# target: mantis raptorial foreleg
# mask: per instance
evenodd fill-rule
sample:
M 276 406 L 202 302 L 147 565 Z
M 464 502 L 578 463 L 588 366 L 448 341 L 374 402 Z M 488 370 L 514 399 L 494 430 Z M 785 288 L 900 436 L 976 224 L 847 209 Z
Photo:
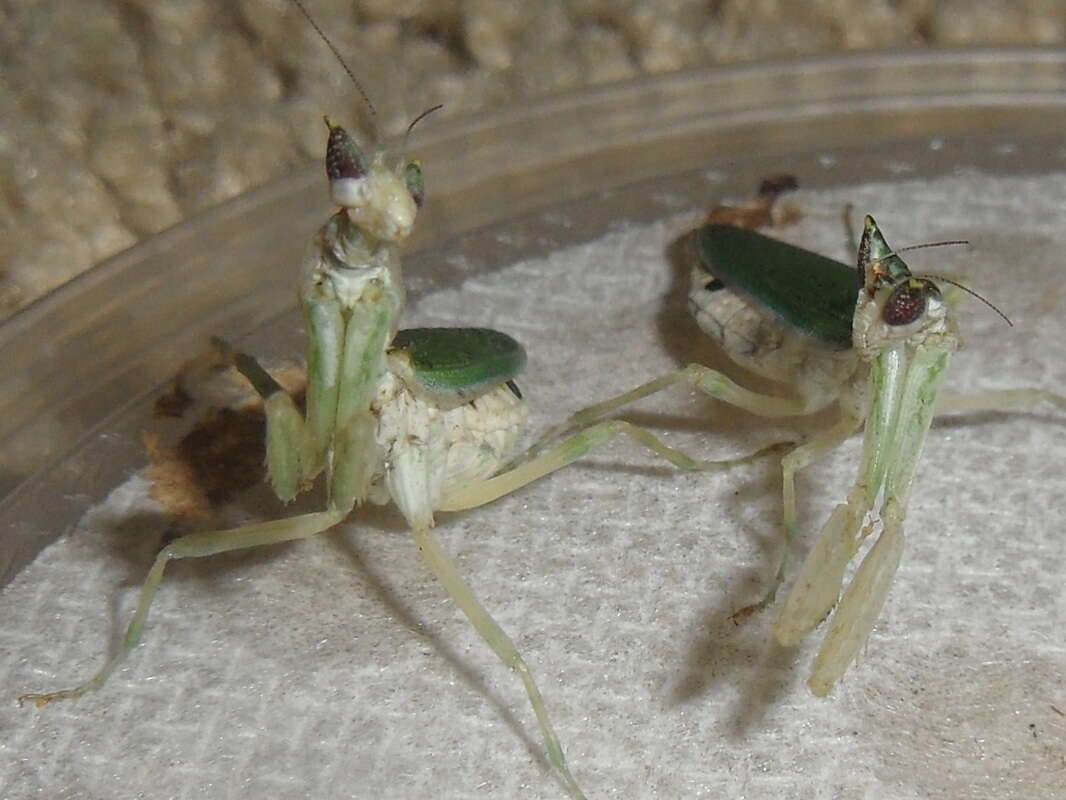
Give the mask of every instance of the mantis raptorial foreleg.
M 824 695 L 844 673 L 865 642 L 885 600 L 893 577 L 899 565 L 904 539 L 902 524 L 908 478 L 900 477 L 889 491 L 881 514 L 882 530 L 845 592 L 841 595 L 846 566 L 870 531 L 861 529 L 865 518 L 872 508 L 866 485 L 860 484 L 850 493 L 848 502 L 837 507 L 823 527 L 796 579 L 774 627 L 776 638 L 784 646 L 794 645 L 837 607 L 825 639 L 814 662 L 809 686 L 815 694 Z M 1037 389 L 1018 389 L 963 394 L 943 392 L 937 395 L 936 414 L 988 411 L 1007 411 L 1047 402 L 1066 409 L 1066 397 L 1049 391 Z M 786 475 L 804 450 L 812 441 L 785 457 Z M 907 459 L 901 458 L 896 472 L 908 472 Z M 840 439 L 850 433 L 840 429 Z M 849 421 L 845 417 L 837 425 L 842 426 Z M 790 512 L 786 501 L 786 521 Z
M 246 378 L 263 401 L 266 420 L 266 465 L 269 482 L 279 498 L 287 503 L 294 498 L 302 484 L 306 460 L 304 454 L 308 428 L 292 397 L 252 356 L 235 350 L 223 340 L 215 338 L 211 341 L 225 361 L 231 364 Z
M 220 352 L 245 377 L 263 400 L 267 423 L 266 442 L 268 478 L 280 499 L 289 502 L 301 488 L 306 488 L 323 466 L 324 451 L 320 450 L 319 429 L 328 422 L 334 446 L 330 479 L 330 502 L 333 507 L 350 511 L 364 496 L 371 477 L 369 462 L 361 455 L 374 447 L 374 421 L 365 412 L 372 398 L 367 384 L 377 387 L 383 361 L 366 357 L 367 353 L 383 353 L 385 337 L 389 334 L 389 313 L 383 308 L 355 309 L 339 329 L 333 326 L 332 304 L 317 302 L 309 303 L 307 314 L 314 370 L 308 370 L 307 409 L 306 422 L 290 396 L 252 356 L 235 350 L 220 338 L 212 340 Z M 355 349 L 362 358 L 352 363 L 339 363 L 338 355 Z M 347 339 L 370 342 L 365 348 L 345 347 Z M 345 391 L 337 392 L 343 382 Z
M 338 379 L 345 330 L 341 303 L 334 297 L 327 296 L 320 288 L 312 284 L 301 289 L 301 305 L 307 337 L 307 359 L 306 422 L 301 431 L 299 442 L 300 478 L 303 483 L 310 483 L 322 470 L 334 430 L 340 385 Z M 268 443 L 270 438 L 270 417 L 268 408 Z
M 813 693 L 820 696 L 826 694 L 845 672 L 865 643 L 885 601 L 894 576 L 899 566 L 904 544 L 903 519 L 907 492 L 914 466 L 902 457 L 887 481 L 886 498 L 881 514 L 882 529 L 839 601 L 825 638 L 814 661 L 808 685 Z M 872 501 L 865 486 L 860 485 L 852 492 L 847 505 L 838 507 L 827 523 L 793 588 L 775 627 L 777 638 L 783 644 L 794 644 L 829 613 L 839 593 L 845 567 L 868 531 L 860 533 L 860 527 Z M 943 393 L 937 395 L 936 414 L 949 412 L 1006 411 L 1047 402 L 1066 409 L 1066 397 L 1050 391 L 1037 389 L 1018 389 L 963 394 Z
M 858 485 L 850 494 L 847 503 L 837 506 L 824 525 L 797 576 L 774 626 L 775 637 L 782 646 L 794 646 L 837 606 L 824 640 L 814 661 L 808 685 L 813 693 L 819 696 L 825 695 L 846 671 L 866 641 L 884 603 L 901 558 L 903 549 L 902 506 L 894 499 L 887 502 L 881 514 L 882 531 L 857 570 L 845 592 L 841 595 L 845 569 L 872 528 L 870 523 L 864 530 L 863 523 L 871 509 L 864 486 Z
M 774 628 L 775 637 L 782 646 L 793 646 L 828 615 L 838 600 L 843 582 L 845 569 L 861 543 L 860 528 L 866 511 L 860 496 L 836 507 L 822 528 L 801 567 L 788 594 Z
M 856 571 L 833 616 L 828 631 L 814 660 L 808 686 L 815 696 L 824 696 L 845 673 L 866 642 L 883 606 L 902 557 L 904 539 L 900 507 L 884 514 L 882 531 Z
M 126 629 L 118 651 L 91 679 L 74 688 L 39 694 L 33 693 L 20 696 L 19 701 L 33 701 L 40 707 L 54 700 L 76 698 L 89 691 L 100 687 L 140 640 L 145 621 L 167 565 L 171 560 L 203 557 L 225 552 L 308 538 L 327 530 L 343 520 L 345 513 L 330 510 L 229 529 L 194 533 L 176 539 L 159 552 L 141 588 L 137 605 Z
M 341 356 L 344 351 L 346 327 L 340 302 L 314 281 L 302 291 L 303 309 L 308 342 L 308 382 L 305 399 L 306 417 L 299 412 L 292 398 L 252 356 L 234 350 L 222 339 L 212 339 L 216 349 L 244 375 L 264 401 L 267 428 L 266 439 L 268 480 L 278 497 L 288 503 L 321 472 L 337 425 L 337 413 L 340 390 Z
M 934 414 L 937 393 L 950 359 L 951 349 L 921 343 L 915 346 L 898 345 L 881 349 L 871 365 L 870 382 L 881 390 L 872 395 L 866 421 L 862 468 L 845 504 L 835 509 L 811 549 L 774 628 L 779 642 L 785 645 L 795 644 L 803 634 L 818 624 L 837 602 L 846 566 L 873 527 L 873 522 L 862 528 L 869 515 L 881 522 L 881 531 L 840 600 L 814 662 L 808 686 L 815 695 L 825 695 L 850 666 L 866 642 L 879 615 L 900 562 L 904 542 L 903 527 L 907 498 L 917 470 L 922 444 Z

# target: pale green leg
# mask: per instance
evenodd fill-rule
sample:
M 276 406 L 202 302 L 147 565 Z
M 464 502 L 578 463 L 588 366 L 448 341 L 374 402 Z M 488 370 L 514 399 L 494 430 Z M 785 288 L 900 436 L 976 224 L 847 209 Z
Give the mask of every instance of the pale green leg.
M 580 458 L 590 450 L 621 434 L 628 435 L 680 468 L 690 470 L 721 470 L 782 449 L 783 445 L 773 445 L 748 456 L 724 461 L 704 461 L 692 459 L 681 452 L 664 444 L 647 431 L 622 420 L 609 420 L 592 426 L 558 445 L 550 451 L 503 474 L 449 493 L 438 506 L 440 510 L 458 510 L 484 505 Z M 567 767 L 563 751 L 549 719 L 543 700 L 527 666 L 510 639 L 478 602 L 458 573 L 455 567 L 425 526 L 416 526 L 412 528 L 421 551 L 430 567 L 475 628 L 504 663 L 518 674 L 522 681 L 538 721 L 549 757 L 572 798 L 581 799 L 584 795 Z M 419 509 L 413 507 L 407 517 L 413 522 L 419 518 Z M 397 488 L 393 488 L 393 497 L 403 493 Z
M 795 476 L 798 471 L 817 461 L 856 431 L 862 423 L 862 419 L 846 414 L 830 428 L 818 434 L 809 441 L 795 448 L 782 459 L 783 479 L 783 543 L 777 569 L 771 587 L 759 601 L 743 608 L 731 616 L 734 621 L 739 621 L 772 605 L 786 574 L 791 548 L 797 532 L 797 522 Z M 821 621 L 820 616 L 811 627 Z
M 309 290 L 301 295 L 308 346 L 307 386 L 305 396 L 306 420 L 288 394 L 252 356 L 235 350 L 222 339 L 213 339 L 214 345 L 244 376 L 263 399 L 267 423 L 266 443 L 268 480 L 279 498 L 287 504 L 322 471 L 334 431 L 340 385 L 340 357 L 344 351 L 345 323 L 337 299 Z
M 477 507 L 509 494 L 546 475 L 570 464 L 619 435 L 626 435 L 648 448 L 680 469 L 687 471 L 722 471 L 767 455 L 779 453 L 786 448 L 791 447 L 793 443 L 779 443 L 765 447 L 749 455 L 725 460 L 702 460 L 694 459 L 662 442 L 646 430 L 623 420 L 608 420 L 593 425 L 567 439 L 548 452 L 489 479 L 449 492 L 439 505 L 439 510 L 454 511 Z
M 350 508 L 364 501 L 373 478 L 375 460 L 366 456 L 378 449 L 375 440 L 377 422 L 369 410 L 386 368 L 386 348 L 395 308 L 387 302 L 372 305 L 356 306 L 348 311 L 340 368 L 329 487 L 330 495 L 337 506 Z
M 802 637 L 825 619 L 839 599 L 846 567 L 861 543 L 860 528 L 867 509 L 863 502 L 862 489 L 855 489 L 846 504 L 838 505 L 824 524 L 801 567 L 786 598 L 774 627 L 774 635 L 782 646 L 795 646 Z
M 300 457 L 300 474 L 303 482 L 309 482 L 320 473 L 325 464 L 326 455 L 333 440 L 340 387 L 340 362 L 346 331 L 341 305 L 329 287 L 312 282 L 301 289 L 300 296 L 308 347 L 307 357 L 306 426 L 301 438 Z
M 897 445 L 899 451 L 888 469 L 882 531 L 840 599 L 825 638 L 815 658 L 808 686 L 815 695 L 824 696 L 847 670 L 865 644 L 884 604 L 901 559 L 904 544 L 903 521 L 906 495 L 913 478 L 927 421 L 922 425 L 913 425 L 905 429 L 917 443 Z M 847 506 L 839 506 L 825 526 L 786 603 L 775 629 L 779 642 L 792 645 L 827 614 L 836 601 L 846 563 L 857 550 L 866 533 L 859 534 L 859 527 L 868 508 L 862 497 L 870 487 L 861 484 L 852 492 Z M 937 396 L 936 412 L 1009 411 L 1047 401 L 1066 410 L 1066 396 L 1036 388 L 963 394 L 943 393 Z M 930 381 L 923 375 L 917 375 L 913 382 Z M 925 413 L 919 404 L 915 413 Z
M 890 500 L 883 511 L 883 531 L 860 565 L 846 591 L 841 595 L 845 569 L 872 526 L 862 530 L 862 523 L 869 509 L 864 499 L 865 487 L 860 484 L 854 488 L 846 503 L 838 506 L 829 517 L 795 580 L 774 627 L 775 637 L 782 646 L 794 646 L 836 607 L 826 635 L 814 660 L 808 686 L 815 695 L 823 697 L 844 674 L 867 641 L 886 599 L 901 558 L 903 549 L 902 510 L 896 500 Z
M 433 431 L 419 426 L 407 431 L 405 436 L 392 451 L 391 464 L 386 479 L 391 495 L 410 525 L 416 543 L 426 563 L 477 632 L 506 666 L 517 674 L 522 682 L 540 728 L 548 758 L 572 800 L 585 800 L 585 796 L 570 771 L 560 742 L 551 722 L 541 694 L 527 665 L 511 639 L 479 602 L 460 574 L 456 566 L 429 530 L 433 522 L 426 451 L 422 444 Z
M 292 398 L 276 380 L 250 355 L 235 350 L 223 340 L 214 337 L 213 343 L 228 361 L 246 378 L 263 401 L 266 420 L 266 456 L 267 478 L 276 495 L 284 502 L 291 502 L 300 490 L 303 483 L 312 476 L 305 476 L 305 467 L 309 463 L 304 456 L 308 434 L 304 419 Z
M 683 470 L 722 470 L 774 451 L 775 447 L 767 448 L 749 456 L 725 461 L 703 461 L 692 459 L 660 442 L 643 430 L 631 425 L 614 422 L 602 423 L 578 434 L 541 459 L 535 457 L 551 442 L 567 434 L 590 425 L 598 418 L 612 413 L 626 405 L 680 383 L 689 385 L 714 398 L 756 415 L 771 418 L 800 415 L 808 412 L 804 400 L 763 395 L 746 389 L 721 373 L 698 364 L 691 365 L 644 384 L 631 391 L 575 413 L 565 422 L 547 432 L 524 454 L 517 459 L 518 467 L 464 492 L 462 498 L 448 497 L 449 509 L 470 507 L 488 502 L 578 458 L 591 448 L 620 433 L 626 433 Z M 741 609 L 733 615 L 735 621 L 758 611 L 773 602 L 786 570 L 788 550 L 795 530 L 794 473 L 818 457 L 856 429 L 860 421 L 847 418 L 809 443 L 798 448 L 784 460 L 784 489 L 785 519 L 783 552 L 770 591 L 758 602 Z
M 843 595 L 830 623 L 828 631 L 814 660 L 808 686 L 815 696 L 825 696 L 833 686 L 844 674 L 865 645 L 884 604 L 901 560 L 904 543 L 902 521 L 898 507 L 886 513 L 882 532 L 863 560 Z
M 868 511 L 884 496 L 880 515 L 881 531 L 839 601 L 814 662 L 808 685 L 813 693 L 822 697 L 840 679 L 865 645 L 884 604 L 901 560 L 904 542 L 903 525 L 908 494 L 915 477 L 923 445 L 933 415 L 937 391 L 945 373 L 950 353 L 936 348 L 917 347 L 910 355 L 900 350 L 883 352 L 873 365 L 871 380 L 882 387 L 872 400 L 867 423 L 860 477 L 849 495 L 847 505 L 837 509 L 828 521 L 794 590 L 777 625 L 778 640 L 787 641 L 789 621 L 796 626 L 797 639 L 802 621 L 808 624 L 830 608 L 840 587 L 844 568 L 874 524 L 859 531 Z M 811 616 L 803 621 L 799 612 L 805 604 Z
M 548 431 L 524 454 L 516 459 L 517 466 L 500 475 L 447 496 L 441 510 L 456 510 L 481 505 L 511 492 L 524 485 L 581 457 L 591 449 L 622 433 L 633 438 L 681 469 L 689 471 L 720 471 L 788 447 L 789 443 L 768 447 L 748 456 L 722 461 L 698 460 L 665 445 L 648 432 L 632 424 L 617 420 L 593 424 L 596 419 L 614 412 L 626 405 L 680 383 L 685 383 L 719 400 L 757 415 L 772 418 L 804 414 L 807 410 L 804 401 L 759 394 L 746 389 L 721 373 L 698 364 L 691 365 L 644 384 L 631 391 L 577 412 L 562 424 Z M 773 602 L 787 567 L 787 553 L 795 528 L 794 473 L 818 457 L 852 432 L 860 422 L 849 418 L 840 422 L 815 440 L 797 449 L 784 460 L 792 465 L 785 468 L 784 479 L 785 513 L 784 546 L 772 586 L 762 600 L 733 614 L 735 621 L 758 611 Z M 542 456 L 537 456 L 550 443 L 580 428 L 586 428 Z
M 203 557 L 234 550 L 256 547 L 311 537 L 326 530 L 340 522 L 346 515 L 336 511 L 324 511 L 232 529 L 194 533 L 173 541 L 159 552 L 141 589 L 137 605 L 124 634 L 118 653 L 112 658 L 89 680 L 77 687 L 43 694 L 32 693 L 19 696 L 19 703 L 29 700 L 41 707 L 54 700 L 76 698 L 89 691 L 100 687 L 140 640 L 143 626 L 167 564 L 174 559 Z
M 304 478 L 301 453 L 306 433 L 304 420 L 291 397 L 284 389 L 252 356 L 235 350 L 223 339 L 213 338 L 213 344 L 218 350 L 248 381 L 263 400 L 267 424 L 266 433 L 266 462 L 268 479 L 277 496 L 286 503 L 294 499 Z
M 449 595 L 484 640 L 505 665 L 517 674 L 522 682 L 541 731 L 549 761 L 558 775 L 573 800 L 584 800 L 585 796 L 569 769 L 562 747 L 553 727 L 540 692 L 528 667 L 511 639 L 479 602 L 459 573 L 454 563 L 441 547 L 428 528 L 416 529 L 412 533 L 426 563 L 445 588 Z
M 550 442 L 588 426 L 600 418 L 616 411 L 624 406 L 677 384 L 687 384 L 714 398 L 759 416 L 773 418 L 800 415 L 807 413 L 806 405 L 800 400 L 762 395 L 746 389 L 723 374 L 699 364 L 690 364 L 684 368 L 668 374 L 608 400 L 578 411 L 563 423 L 545 433 L 520 459 L 532 458 L 544 449 Z

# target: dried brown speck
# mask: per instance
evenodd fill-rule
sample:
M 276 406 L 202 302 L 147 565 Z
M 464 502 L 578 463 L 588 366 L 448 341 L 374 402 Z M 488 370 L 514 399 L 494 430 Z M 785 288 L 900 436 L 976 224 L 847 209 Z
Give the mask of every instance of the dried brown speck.
M 715 207 L 709 212 L 706 219 L 706 223 L 724 224 L 753 230 L 766 227 L 780 227 L 796 223 L 803 215 L 798 206 L 792 204 L 784 205 L 779 209 L 775 207 L 782 195 L 797 189 L 799 185 L 795 176 L 788 174 L 778 174 L 765 177 L 761 182 L 755 199 L 732 205 L 723 204 Z
M 171 388 L 166 392 L 158 397 L 153 406 L 153 416 L 180 419 L 192 404 L 193 399 L 184 388 L 180 378 L 176 378 L 172 381 Z

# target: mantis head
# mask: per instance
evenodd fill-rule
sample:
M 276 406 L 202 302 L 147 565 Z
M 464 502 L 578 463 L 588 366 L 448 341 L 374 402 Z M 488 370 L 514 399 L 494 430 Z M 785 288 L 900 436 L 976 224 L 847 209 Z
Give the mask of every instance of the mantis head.
M 334 123 L 327 116 L 326 121 L 329 132 L 326 159 L 326 169 L 329 180 L 332 200 L 344 209 L 352 223 L 369 235 L 384 242 L 395 243 L 403 240 L 409 235 L 416 215 L 424 200 L 424 182 L 420 163 L 416 160 L 402 160 L 397 163 L 382 153 L 367 155 L 343 127 Z
M 952 349 L 957 346 L 958 334 L 954 316 L 936 284 L 929 278 L 915 277 L 900 256 L 889 247 L 873 218 L 867 214 L 858 255 L 858 275 L 860 286 L 853 325 L 854 346 L 864 359 L 872 359 L 886 349 L 905 342 L 912 345 L 929 344 Z

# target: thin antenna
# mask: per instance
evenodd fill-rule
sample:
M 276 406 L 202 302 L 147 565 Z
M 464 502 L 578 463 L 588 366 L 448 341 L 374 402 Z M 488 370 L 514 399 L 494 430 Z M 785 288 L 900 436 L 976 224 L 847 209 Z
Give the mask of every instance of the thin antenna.
M 995 305 L 977 292 L 954 280 L 943 276 L 931 274 L 921 274 L 913 276 L 917 278 L 930 278 L 950 284 L 964 291 L 979 300 L 995 312 L 1006 322 L 1008 326 L 1013 327 L 1013 323 L 1007 315 Z
M 403 144 L 403 149 L 406 149 L 409 137 L 412 131 L 417 124 L 433 113 L 443 108 L 443 104 L 437 104 L 420 113 L 409 125 L 405 133 Z
M 906 246 L 894 251 L 889 255 L 894 255 L 907 251 L 944 246 L 967 245 L 971 243 L 967 240 L 947 240 L 943 241 Z
M 943 276 L 927 273 L 912 276 L 918 278 L 930 278 L 950 284 L 964 291 L 979 300 L 991 309 L 1005 321 L 1008 326 L 1013 327 L 1013 323 L 1005 313 L 990 301 L 975 291 L 952 279 Z M 895 255 L 901 252 L 920 249 L 943 246 L 966 245 L 971 243 L 967 240 L 946 240 L 944 241 L 907 246 L 894 251 L 888 255 Z
M 376 109 L 362 85 L 337 48 L 312 16 L 301 0 L 292 0 L 293 4 L 297 7 L 311 26 L 327 46 L 345 71 L 359 92 L 371 114 L 371 124 L 373 139 L 378 140 L 377 131 L 373 119 L 376 115 Z

